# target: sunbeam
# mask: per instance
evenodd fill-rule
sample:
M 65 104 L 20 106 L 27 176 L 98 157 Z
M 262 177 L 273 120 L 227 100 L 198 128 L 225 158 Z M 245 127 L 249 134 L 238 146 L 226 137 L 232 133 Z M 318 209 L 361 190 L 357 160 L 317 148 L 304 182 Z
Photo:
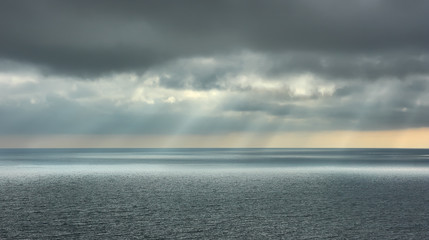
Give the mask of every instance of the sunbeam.
M 429 1 L 309 0 L 267 1 L 220 0 L 212 1 L 105 1 L 1 0 L 0 8 L 0 239 L 365 239 L 429 239 L 428 183 L 429 178 Z

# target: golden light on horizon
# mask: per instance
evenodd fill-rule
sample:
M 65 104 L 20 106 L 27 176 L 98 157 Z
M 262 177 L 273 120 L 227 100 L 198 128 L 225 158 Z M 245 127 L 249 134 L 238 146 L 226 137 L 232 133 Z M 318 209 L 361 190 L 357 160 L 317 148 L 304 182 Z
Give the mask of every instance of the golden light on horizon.
M 429 128 L 416 128 L 412 129 L 381 131 L 334 131 L 312 132 L 264 133 L 235 133 L 211 135 L 180 135 L 174 136 L 174 141 L 171 141 L 172 137 L 165 135 L 42 135 L 26 135 L 0 136 L 0 148 L 429 148 Z

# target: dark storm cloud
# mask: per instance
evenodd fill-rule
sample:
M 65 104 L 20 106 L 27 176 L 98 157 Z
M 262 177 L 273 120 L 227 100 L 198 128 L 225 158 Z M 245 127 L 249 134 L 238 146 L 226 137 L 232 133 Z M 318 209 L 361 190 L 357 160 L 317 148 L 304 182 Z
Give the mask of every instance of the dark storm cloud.
M 215 54 L 212 58 L 215 64 L 198 64 L 199 59 L 174 61 L 148 70 L 160 76 L 160 85 L 164 87 L 183 89 L 190 88 L 202 90 L 215 89 L 223 89 L 240 90 L 225 82 L 232 83 L 237 76 L 255 75 L 268 81 L 272 79 L 282 79 L 286 81 L 292 77 L 305 74 L 311 74 L 316 77 L 337 83 L 343 81 L 372 81 L 382 79 L 396 79 L 405 80 L 411 77 L 429 75 L 429 55 L 425 54 L 406 52 L 392 52 L 381 54 L 329 54 L 321 55 L 317 53 L 291 51 L 293 52 L 270 54 L 256 54 L 242 53 L 231 56 L 220 56 Z M 169 73 L 165 75 L 158 73 Z
M 299 53 L 282 54 L 272 55 L 272 64 L 268 70 L 264 73 L 268 76 L 280 76 L 285 74 L 310 73 L 332 80 L 354 80 L 358 79 L 365 80 L 374 80 L 382 78 L 392 78 L 403 79 L 409 76 L 418 75 L 424 75 L 429 74 L 429 55 L 424 53 L 414 52 L 393 51 L 388 53 L 362 54 L 337 54 Z
M 255 131 L 334 130 L 363 130 L 429 127 L 429 95 L 429 1 L 370 0 L 350 1 L 335 0 L 259 1 L 230 0 L 210 1 L 97 1 L 57 1 L 43 0 L 37 1 L 3 0 L 0 4 L 0 134 L 163 134 L 241 132 Z M 70 81 L 88 79 L 97 81 Z
M 230 54 L 236 51 L 247 50 L 268 54 L 292 51 L 327 56 L 328 60 L 320 61 L 320 57 L 312 60 L 302 56 L 295 57 L 285 66 L 279 65 L 281 69 L 314 71 L 330 75 L 347 76 L 350 69 L 355 69 L 356 64 L 353 58 L 344 62 L 348 55 L 355 56 L 363 55 L 380 56 L 381 64 L 361 63 L 351 75 L 367 77 L 390 75 L 401 76 L 410 72 L 427 73 L 427 56 L 422 60 L 417 57 L 429 49 L 429 1 L 365 0 L 352 2 L 339 0 L 317 1 L 158 1 L 0 1 L 0 58 L 29 63 L 45 67 L 52 72 L 80 76 L 89 76 L 124 71 L 140 71 L 172 60 L 197 56 L 210 56 L 214 54 Z M 406 58 L 401 58 L 402 53 L 392 59 L 388 57 L 391 51 L 404 51 Z

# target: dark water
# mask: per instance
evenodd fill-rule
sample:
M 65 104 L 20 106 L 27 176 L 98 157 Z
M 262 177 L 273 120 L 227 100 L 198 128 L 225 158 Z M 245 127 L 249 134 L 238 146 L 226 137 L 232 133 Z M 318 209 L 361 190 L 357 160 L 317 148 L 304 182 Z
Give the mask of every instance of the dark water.
M 0 151 L 0 239 L 217 239 L 429 239 L 429 150 L 337 149 L 322 150 L 318 149 L 157 149 L 69 150 L 4 150 Z

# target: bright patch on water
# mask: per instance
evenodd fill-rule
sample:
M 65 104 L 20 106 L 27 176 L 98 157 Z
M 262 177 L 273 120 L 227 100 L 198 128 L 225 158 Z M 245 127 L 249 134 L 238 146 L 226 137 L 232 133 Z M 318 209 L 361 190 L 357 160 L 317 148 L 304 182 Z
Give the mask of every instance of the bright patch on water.
M 110 150 L 76 150 L 0 150 L 0 239 L 125 239 L 129 238 L 146 239 L 283 239 L 331 238 L 341 239 L 429 239 L 429 169 L 427 161 L 428 150 L 348 150 L 234 149 L 230 149 Z

